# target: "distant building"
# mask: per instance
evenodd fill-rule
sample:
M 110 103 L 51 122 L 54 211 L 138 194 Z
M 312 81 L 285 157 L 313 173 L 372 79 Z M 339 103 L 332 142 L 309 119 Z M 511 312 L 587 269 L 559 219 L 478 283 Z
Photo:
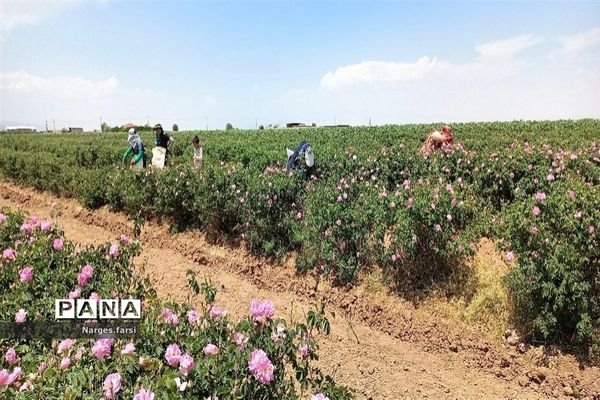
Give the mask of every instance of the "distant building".
M 6 129 L 7 132 L 27 133 L 30 133 L 37 132 L 37 128 L 32 126 L 7 126 Z
M 287 123 L 286 126 L 288 128 L 295 128 L 303 127 L 307 126 L 303 123 L 297 122 L 293 122 L 291 123 Z
M 84 131 L 82 127 L 69 127 L 68 130 L 69 133 L 83 133 Z

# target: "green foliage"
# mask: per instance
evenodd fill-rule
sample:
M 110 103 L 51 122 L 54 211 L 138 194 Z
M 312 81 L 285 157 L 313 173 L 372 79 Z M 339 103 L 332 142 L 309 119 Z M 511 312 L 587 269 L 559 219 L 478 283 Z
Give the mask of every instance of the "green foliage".
M 473 253 L 472 244 L 483 236 L 506 239 L 501 245 L 515 253 L 518 261 L 508 283 L 517 297 L 524 324 L 533 338 L 574 343 L 587 343 L 600 325 L 596 308 L 595 259 L 592 244 L 568 240 L 566 235 L 587 236 L 587 225 L 557 226 L 548 240 L 547 256 L 530 263 L 528 253 L 534 251 L 519 224 L 533 195 L 540 190 L 552 194 L 555 186 L 579 187 L 593 199 L 600 181 L 600 120 L 526 122 L 453 124 L 455 142 L 452 151 L 435 153 L 424 159 L 418 152 L 425 136 L 436 124 L 374 127 L 301 129 L 203 132 L 204 163 L 200 169 L 191 166 L 191 139 L 198 132 L 180 132 L 172 148 L 168 169 L 135 171 L 125 169 L 119 159 L 126 144 L 125 134 L 32 136 L 7 134 L 0 137 L 0 176 L 35 188 L 77 198 L 91 209 L 105 205 L 139 219 L 157 218 L 170 221 L 176 230 L 199 227 L 212 239 L 239 242 L 257 255 L 280 259 L 295 251 L 298 271 L 318 270 L 342 283 L 353 282 L 364 269 L 379 266 L 392 276 L 401 290 L 426 290 L 433 282 L 451 277 L 456 267 Z M 317 169 L 313 177 L 304 181 L 299 174 L 285 172 L 286 148 L 294 148 L 300 140 L 308 140 L 315 151 Z M 557 291 L 567 293 L 568 301 L 546 289 L 537 291 L 522 284 L 523 276 L 533 275 L 544 287 L 555 282 L 545 271 L 564 270 L 578 290 L 559 285 Z M 592 201 L 581 205 L 584 215 L 599 207 Z M 148 150 L 154 140 L 152 133 L 141 133 Z M 551 216 L 556 221 L 568 221 L 560 210 Z M 568 318 L 570 311 L 584 310 L 578 317 Z M 588 300 L 575 300 L 587 293 Z

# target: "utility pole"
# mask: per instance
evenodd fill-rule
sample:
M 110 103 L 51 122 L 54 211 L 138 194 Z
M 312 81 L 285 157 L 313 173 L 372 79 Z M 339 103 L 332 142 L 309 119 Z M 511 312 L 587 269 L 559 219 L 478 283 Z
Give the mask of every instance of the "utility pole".
M 103 130 L 103 126 L 102 128 L 103 122 L 102 123 L 102 118 L 100 115 L 100 132 L 104 131 Z
M 52 119 L 53 123 L 53 133 L 56 133 L 55 119 Z
M 45 131 L 48 132 L 48 122 L 46 119 L 45 124 Z
M 207 131 L 208 131 L 208 127 L 207 116 L 205 116 L 206 130 Z
M 371 127 L 371 117 L 369 117 L 369 127 Z

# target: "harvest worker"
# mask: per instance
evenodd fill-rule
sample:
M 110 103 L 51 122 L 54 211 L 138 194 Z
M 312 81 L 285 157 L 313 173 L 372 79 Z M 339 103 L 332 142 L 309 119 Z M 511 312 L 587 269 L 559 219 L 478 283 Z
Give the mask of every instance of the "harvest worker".
M 421 154 L 427 155 L 434 150 L 439 149 L 443 147 L 448 147 L 452 144 L 453 138 L 453 133 L 451 127 L 447 125 L 443 125 L 439 131 L 435 130 L 428 135 L 421 149 Z
M 123 155 L 123 162 L 126 162 L 129 157 L 133 152 L 133 156 L 130 161 L 130 167 L 133 168 L 137 165 L 144 168 L 146 167 L 146 159 L 143 141 L 137 133 L 136 128 L 130 128 L 128 132 L 128 147 Z M 142 164 L 138 164 L 141 160 Z
M 194 149 L 193 160 L 193 165 L 196 166 L 200 166 L 202 165 L 203 157 L 203 150 L 200 141 L 199 137 L 196 134 L 192 140 L 192 145 Z
M 165 165 L 169 155 L 169 148 L 174 140 L 171 136 L 164 131 L 161 124 L 156 124 L 153 129 L 155 134 L 155 146 L 164 148 L 165 152 Z
M 314 175 L 314 153 L 312 148 L 310 144 L 306 141 L 301 141 L 298 145 L 294 151 L 286 149 L 288 157 L 286 166 L 286 170 L 289 171 L 292 169 L 296 170 L 300 170 L 302 166 L 305 166 L 303 173 L 303 177 L 306 179 L 312 175 Z M 304 164 L 302 161 L 303 158 Z

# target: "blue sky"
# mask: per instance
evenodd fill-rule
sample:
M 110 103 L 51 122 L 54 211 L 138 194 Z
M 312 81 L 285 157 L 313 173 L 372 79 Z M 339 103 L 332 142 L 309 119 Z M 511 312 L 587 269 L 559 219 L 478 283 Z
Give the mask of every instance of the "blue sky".
M 54 118 L 59 126 L 99 127 L 100 117 L 110 124 L 160 122 L 169 127 L 174 121 L 184 129 L 223 128 L 228 121 L 242 128 L 294 121 L 322 124 L 343 123 L 365 125 L 371 117 L 372 124 L 444 121 L 463 121 L 600 117 L 600 1 L 577 1 L 414 2 L 402 1 L 224 1 L 0 1 L 0 125 L 31 124 L 41 127 Z

